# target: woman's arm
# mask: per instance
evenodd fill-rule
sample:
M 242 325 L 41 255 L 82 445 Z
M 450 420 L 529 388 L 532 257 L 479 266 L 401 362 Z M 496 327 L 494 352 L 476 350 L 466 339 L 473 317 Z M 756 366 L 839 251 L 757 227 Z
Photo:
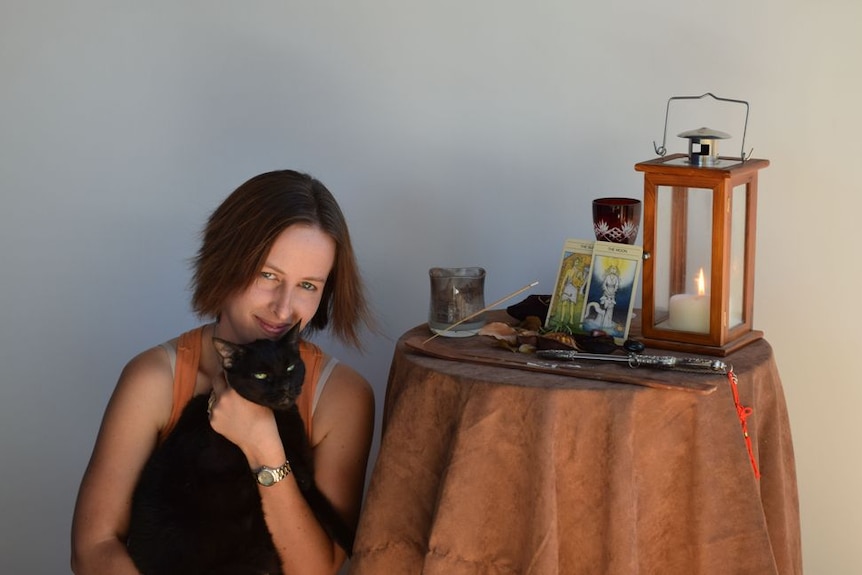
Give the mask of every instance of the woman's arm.
M 367 459 L 373 433 L 374 417 L 374 395 L 368 383 L 348 365 L 337 364 L 321 396 L 314 418 L 312 444 L 314 452 L 315 476 L 318 487 L 352 528 L 356 526 L 362 499 Z M 308 506 L 292 474 L 270 487 L 259 486 L 264 514 L 286 575 L 336 573 L 346 558 L 344 551 L 328 537 Z M 261 466 L 277 467 L 284 463 L 286 457 L 271 411 L 244 400 L 231 390 L 218 384 L 216 391 L 219 398 L 213 410 L 212 424 L 214 429 L 238 445 L 246 455 L 251 470 Z
M 166 422 L 172 407 L 172 377 L 169 362 L 164 351 L 159 348 L 153 348 L 136 357 L 127 365 L 107 406 L 92 455 L 80 487 L 72 524 L 72 571 L 78 575 L 121 575 L 138 573 L 127 552 L 125 542 L 129 521 L 132 495 L 140 473 L 156 443 L 159 430 Z

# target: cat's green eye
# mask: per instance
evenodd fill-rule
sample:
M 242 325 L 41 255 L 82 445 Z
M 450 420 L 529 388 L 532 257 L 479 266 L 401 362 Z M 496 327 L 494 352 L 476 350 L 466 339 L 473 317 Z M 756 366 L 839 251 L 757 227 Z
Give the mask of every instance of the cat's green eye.
M 267 374 L 263 372 L 258 372 L 253 374 L 254 379 L 262 380 L 267 379 Z
M 291 364 L 286 368 L 286 372 L 288 373 L 292 372 L 295 368 L 295 364 Z

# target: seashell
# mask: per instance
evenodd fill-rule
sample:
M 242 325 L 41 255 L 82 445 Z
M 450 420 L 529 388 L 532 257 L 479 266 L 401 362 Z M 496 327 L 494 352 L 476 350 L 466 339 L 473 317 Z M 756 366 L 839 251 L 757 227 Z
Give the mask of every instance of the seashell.
M 483 335 L 490 336 L 513 345 L 517 344 L 517 331 L 511 326 L 502 322 L 491 322 L 486 324 L 479 330 L 478 334 Z

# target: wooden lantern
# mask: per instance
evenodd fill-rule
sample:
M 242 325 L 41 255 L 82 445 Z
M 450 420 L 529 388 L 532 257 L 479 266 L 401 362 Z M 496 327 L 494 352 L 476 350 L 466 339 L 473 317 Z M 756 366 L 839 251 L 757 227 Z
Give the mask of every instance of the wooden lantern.
M 644 173 L 643 232 L 644 254 L 642 304 L 642 334 L 644 343 L 651 347 L 722 356 L 762 337 L 763 333 L 752 329 L 755 257 L 757 181 L 758 171 L 769 165 L 768 160 L 715 157 L 706 163 L 684 154 L 674 154 L 635 164 L 635 169 Z M 699 132 L 713 137 L 715 133 L 703 128 Z

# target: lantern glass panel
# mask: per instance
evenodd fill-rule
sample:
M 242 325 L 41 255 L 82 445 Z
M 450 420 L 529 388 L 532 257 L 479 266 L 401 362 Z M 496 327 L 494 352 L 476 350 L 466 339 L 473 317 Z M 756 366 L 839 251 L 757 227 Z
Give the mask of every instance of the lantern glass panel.
M 671 186 L 656 186 L 656 222 L 653 266 L 654 324 L 656 328 L 699 333 L 710 333 L 710 299 L 709 294 L 712 248 L 712 190 L 708 189 Z
M 729 312 L 729 327 L 732 328 L 743 323 L 745 277 L 746 261 L 745 262 L 747 207 L 747 193 L 748 189 L 746 184 L 735 186 L 732 192 L 731 209 L 730 279 Z

